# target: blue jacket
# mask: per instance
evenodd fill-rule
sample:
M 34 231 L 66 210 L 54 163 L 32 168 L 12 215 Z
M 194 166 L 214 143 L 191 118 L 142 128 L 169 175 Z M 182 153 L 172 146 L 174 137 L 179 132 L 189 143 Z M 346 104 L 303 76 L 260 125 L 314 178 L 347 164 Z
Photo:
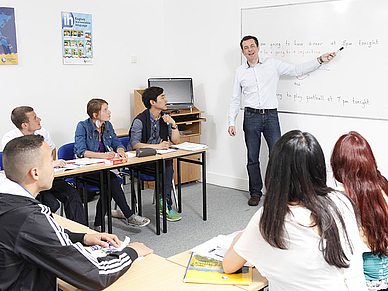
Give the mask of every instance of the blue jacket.
M 77 157 L 83 158 L 85 151 L 90 151 L 97 152 L 99 147 L 99 133 L 95 125 L 89 117 L 88 119 L 79 122 L 76 128 L 75 135 L 75 141 L 74 152 Z M 103 142 L 106 151 L 109 151 L 109 147 L 113 149 L 116 153 L 118 148 L 121 148 L 125 149 L 120 140 L 115 133 L 112 125 L 109 121 L 105 121 L 105 129 L 103 133 Z

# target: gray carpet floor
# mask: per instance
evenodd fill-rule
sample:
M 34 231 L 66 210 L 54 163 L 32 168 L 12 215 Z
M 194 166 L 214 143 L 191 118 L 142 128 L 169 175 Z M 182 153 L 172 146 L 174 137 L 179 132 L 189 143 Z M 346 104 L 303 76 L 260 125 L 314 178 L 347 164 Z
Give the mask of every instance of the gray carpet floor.
M 156 236 L 155 215 L 155 207 L 152 203 L 153 189 L 146 188 L 142 192 L 142 196 L 143 216 L 150 218 L 150 224 L 144 227 L 138 228 L 127 226 L 123 220 L 113 218 L 113 233 L 123 240 L 125 236 L 129 236 L 132 242 L 141 242 L 153 249 L 155 253 L 163 257 L 168 257 L 192 248 L 219 234 L 228 234 L 238 230 L 244 229 L 253 215 L 263 203 L 263 198 L 257 207 L 248 206 L 249 192 L 207 184 L 208 220 L 203 222 L 202 215 L 202 183 L 189 183 L 182 186 L 182 220 L 175 222 L 168 222 L 168 232 Z M 96 199 L 89 203 L 89 225 L 93 225 L 94 219 Z M 128 203 L 130 203 L 130 185 L 125 185 L 124 188 Z M 172 206 L 176 209 L 175 205 Z

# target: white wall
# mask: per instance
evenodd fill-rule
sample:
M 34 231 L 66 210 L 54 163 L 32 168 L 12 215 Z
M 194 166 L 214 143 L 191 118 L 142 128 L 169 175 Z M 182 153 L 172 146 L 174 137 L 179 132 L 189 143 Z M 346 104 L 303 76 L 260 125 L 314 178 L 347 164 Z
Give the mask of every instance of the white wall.
M 203 126 L 203 142 L 208 144 L 210 148 L 208 156 L 208 181 L 215 184 L 247 190 L 248 186 L 246 167 L 246 152 L 242 130 L 242 113 L 239 114 L 237 125 L 237 136 L 232 138 L 227 135 L 227 116 L 229 99 L 231 94 L 235 69 L 241 64 L 241 54 L 239 44 L 241 37 L 241 8 L 246 8 L 301 3 L 310 1 L 265 0 L 217 1 L 188 1 L 170 0 L 165 2 L 166 15 L 165 20 L 165 37 L 166 53 L 164 69 L 166 75 L 192 75 L 195 81 L 196 91 L 196 106 L 206 111 L 207 122 Z M 284 114 L 280 114 L 280 120 L 283 134 L 292 129 L 299 129 L 310 132 L 315 135 L 321 144 L 326 156 L 328 165 L 332 147 L 340 135 L 351 130 L 357 130 L 368 139 L 374 151 L 381 171 L 388 175 L 388 164 L 385 160 L 385 144 L 387 140 L 383 134 L 388 122 L 357 119 L 350 119 Z M 265 144 L 261 151 L 262 173 L 264 174 L 267 161 L 268 151 Z M 333 186 L 334 182 L 329 171 L 328 183 Z M 267 29 L 271 29 L 270 23 Z
M 112 112 L 112 121 L 115 127 L 128 127 L 133 117 L 130 100 L 134 89 L 145 88 L 148 75 L 152 72 L 161 73 L 163 68 L 162 62 L 164 38 L 163 21 L 163 2 L 146 0 L 142 1 L 122 1 L 116 0 L 98 3 L 92 0 L 74 1 L 48 1 L 40 0 L 34 1 L 4 0 L 0 6 L 15 8 L 19 59 L 19 66 L 0 66 L 0 84 L 2 105 L 0 111 L 0 136 L 14 127 L 10 120 L 10 112 L 16 106 L 31 105 L 42 119 L 42 125 L 49 130 L 57 146 L 74 140 L 74 130 L 78 121 L 86 118 L 86 102 L 95 96 L 106 99 Z M 61 11 L 93 14 L 94 64 L 90 66 L 70 65 L 62 65 Z M 138 55 L 138 62 L 134 64 L 130 62 L 130 55 Z
M 116 128 L 129 127 L 133 116 L 133 89 L 145 88 L 147 78 L 151 76 L 192 76 L 195 83 L 195 101 L 198 108 L 205 111 L 206 120 L 202 130 L 202 142 L 209 144 L 208 163 L 208 182 L 246 190 L 248 186 L 246 170 L 246 152 L 242 132 L 242 113 L 237 119 L 237 136 L 232 138 L 227 135 L 227 123 L 228 105 L 232 89 L 235 69 L 241 64 L 240 39 L 241 8 L 264 6 L 308 1 L 263 0 L 207 1 L 158 0 L 134 1 L 115 0 L 96 5 L 97 1 L 90 0 L 61 2 L 44 0 L 29 1 L 15 0 L 3 0 L 0 6 L 15 7 L 16 14 L 19 61 L 18 66 L 0 66 L 0 95 L 2 102 L 0 110 L 0 136 L 14 127 L 9 120 L 10 111 L 18 105 L 32 105 L 42 120 L 43 126 L 49 129 L 58 147 L 62 144 L 73 140 L 74 129 L 78 121 L 86 118 L 86 102 L 95 95 L 106 99 L 112 112 L 112 122 Z M 357 130 L 369 140 L 384 173 L 388 173 L 388 168 L 384 161 L 384 145 L 386 141 L 379 133 L 384 133 L 386 122 L 279 114 L 283 133 L 295 127 L 316 135 L 328 158 L 335 141 L 339 135 L 352 129 Z M 61 58 L 61 11 L 67 11 L 93 14 L 94 62 L 93 66 L 63 66 Z M 267 150 L 264 145 L 261 155 L 264 166 L 267 161 Z M 139 58 L 136 64 L 130 63 L 130 55 L 135 55 Z

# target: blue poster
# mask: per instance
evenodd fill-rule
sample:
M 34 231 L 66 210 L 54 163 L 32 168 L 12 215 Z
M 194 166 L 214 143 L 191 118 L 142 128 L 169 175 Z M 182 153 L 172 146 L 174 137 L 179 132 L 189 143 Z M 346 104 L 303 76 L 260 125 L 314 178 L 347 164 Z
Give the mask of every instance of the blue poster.
M 63 51 L 63 64 L 93 64 L 92 27 L 92 14 L 84 14 L 68 12 L 62 12 L 62 37 L 63 41 L 62 45 Z
M 16 34 L 14 8 L 0 7 L 0 65 L 17 65 L 18 63 L 17 43 Z

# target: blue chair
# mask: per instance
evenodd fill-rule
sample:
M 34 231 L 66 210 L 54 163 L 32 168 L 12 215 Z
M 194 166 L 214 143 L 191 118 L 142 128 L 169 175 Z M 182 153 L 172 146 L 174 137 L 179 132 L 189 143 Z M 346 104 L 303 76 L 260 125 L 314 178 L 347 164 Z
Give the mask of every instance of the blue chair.
M 88 201 L 88 197 L 87 193 L 100 191 L 100 189 L 99 185 L 95 185 L 88 183 L 88 181 L 79 177 L 75 178 L 77 179 L 71 178 L 66 180 L 66 181 L 71 183 L 76 186 L 77 189 L 82 190 L 82 194 L 84 206 L 86 220 L 88 221 L 88 209 L 87 205 Z M 62 145 L 58 150 L 58 158 L 61 159 L 67 160 L 71 160 L 75 158 L 74 149 L 74 143 L 67 143 L 69 144 Z M 121 177 L 118 177 L 120 185 L 122 185 L 123 181 Z
M 66 179 L 67 182 L 72 184 L 77 188 L 80 193 L 81 197 L 83 197 L 84 209 L 86 220 L 86 224 L 88 227 L 88 208 L 87 204 L 88 202 L 87 195 L 88 197 L 87 192 L 95 192 L 99 191 L 99 187 L 92 185 L 87 184 L 86 182 L 77 177 L 77 178 L 71 177 L 73 178 L 70 178 Z M 71 160 L 75 158 L 74 149 L 74 143 L 67 143 L 69 144 L 62 145 L 58 150 L 58 159 L 69 160 Z

